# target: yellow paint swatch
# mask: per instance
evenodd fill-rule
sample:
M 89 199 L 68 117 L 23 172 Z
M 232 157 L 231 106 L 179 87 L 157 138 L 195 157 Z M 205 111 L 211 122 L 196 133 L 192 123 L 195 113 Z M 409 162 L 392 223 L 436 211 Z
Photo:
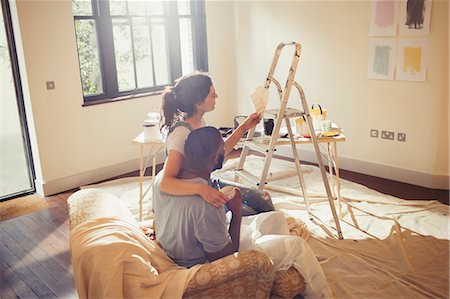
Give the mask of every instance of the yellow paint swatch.
M 418 73 L 421 71 L 422 49 L 421 47 L 405 47 L 404 50 L 403 71 L 405 72 L 409 72 L 412 74 Z

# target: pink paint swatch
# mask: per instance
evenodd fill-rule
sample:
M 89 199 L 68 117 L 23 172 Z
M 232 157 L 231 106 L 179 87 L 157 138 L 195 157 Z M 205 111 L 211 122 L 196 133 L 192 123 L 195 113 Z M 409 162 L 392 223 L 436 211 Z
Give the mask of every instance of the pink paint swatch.
M 392 26 L 394 23 L 394 17 L 395 9 L 394 4 L 395 4 L 394 0 L 381 0 L 376 2 L 376 7 L 375 24 L 380 28 Z

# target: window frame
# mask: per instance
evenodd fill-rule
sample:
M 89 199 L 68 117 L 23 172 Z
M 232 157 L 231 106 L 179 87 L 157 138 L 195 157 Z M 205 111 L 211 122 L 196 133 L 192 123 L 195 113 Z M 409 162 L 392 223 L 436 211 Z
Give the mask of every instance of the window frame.
M 36 176 L 31 145 L 30 136 L 24 99 L 22 83 L 16 44 L 10 4 L 8 0 L 0 0 L 0 12 L 3 16 L 4 28 L 6 35 L 5 37 L 7 41 L 7 50 L 9 53 L 9 60 L 11 64 L 11 68 L 15 93 L 23 143 L 24 150 L 26 161 L 26 165 L 29 182 L 30 183 L 29 188 L 13 193 L 5 195 L 0 195 L 0 202 L 2 202 L 22 196 L 35 193 L 36 191 L 36 181 L 35 183 Z
M 79 20 L 94 20 L 97 38 L 97 48 L 100 66 L 100 70 L 102 93 L 93 95 L 85 95 L 82 89 L 83 99 L 83 106 L 134 98 L 161 93 L 164 88 L 169 84 L 173 84 L 176 79 L 182 76 L 181 51 L 180 39 L 179 20 L 187 17 L 191 19 L 191 25 L 194 69 L 208 71 L 205 0 L 190 0 L 190 15 L 179 15 L 177 7 L 178 1 L 162 1 L 163 5 L 163 15 L 150 15 L 140 16 L 130 14 L 127 8 L 127 15 L 115 16 L 111 16 L 109 6 L 109 1 L 101 0 L 91 0 L 92 15 L 73 15 L 74 21 L 75 33 L 76 35 L 76 22 Z M 153 17 L 163 18 L 166 41 L 166 49 L 169 83 L 160 85 L 156 84 L 154 60 L 152 67 L 153 79 L 154 85 L 150 87 L 141 88 L 137 87 L 136 64 L 133 42 L 132 44 L 134 71 L 134 77 L 136 85 L 135 89 L 124 91 L 119 91 L 115 54 L 114 51 L 113 18 L 127 18 L 130 22 L 131 39 L 132 37 L 132 17 L 140 17 L 145 18 L 150 22 Z M 80 79 L 82 81 L 80 59 L 77 43 L 77 56 L 79 65 Z M 150 46 L 153 46 L 150 40 Z M 124 1 L 128 5 L 128 1 Z

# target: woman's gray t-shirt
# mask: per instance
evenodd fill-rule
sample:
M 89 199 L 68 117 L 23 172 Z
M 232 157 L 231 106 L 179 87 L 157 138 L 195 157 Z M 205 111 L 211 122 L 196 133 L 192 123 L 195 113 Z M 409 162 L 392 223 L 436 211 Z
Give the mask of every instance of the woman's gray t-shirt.
M 185 141 L 190 132 L 191 132 L 192 128 L 189 124 L 185 123 L 185 125 L 183 125 L 179 123 L 175 127 L 168 135 L 166 141 L 166 149 L 168 154 L 170 150 L 174 150 L 180 153 L 184 156 L 184 149 Z M 202 118 L 201 125 L 201 127 L 207 126 L 207 124 L 205 118 Z

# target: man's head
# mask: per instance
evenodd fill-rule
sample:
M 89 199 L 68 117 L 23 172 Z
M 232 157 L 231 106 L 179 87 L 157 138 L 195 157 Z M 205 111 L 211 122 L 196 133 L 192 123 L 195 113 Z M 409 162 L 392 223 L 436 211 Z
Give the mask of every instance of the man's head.
M 183 161 L 183 170 L 193 172 L 199 175 L 208 176 L 208 179 L 210 173 L 216 169 L 221 169 L 224 157 L 224 142 L 220 133 L 215 127 L 207 126 L 192 131 L 188 136 L 185 142 L 185 157 Z

